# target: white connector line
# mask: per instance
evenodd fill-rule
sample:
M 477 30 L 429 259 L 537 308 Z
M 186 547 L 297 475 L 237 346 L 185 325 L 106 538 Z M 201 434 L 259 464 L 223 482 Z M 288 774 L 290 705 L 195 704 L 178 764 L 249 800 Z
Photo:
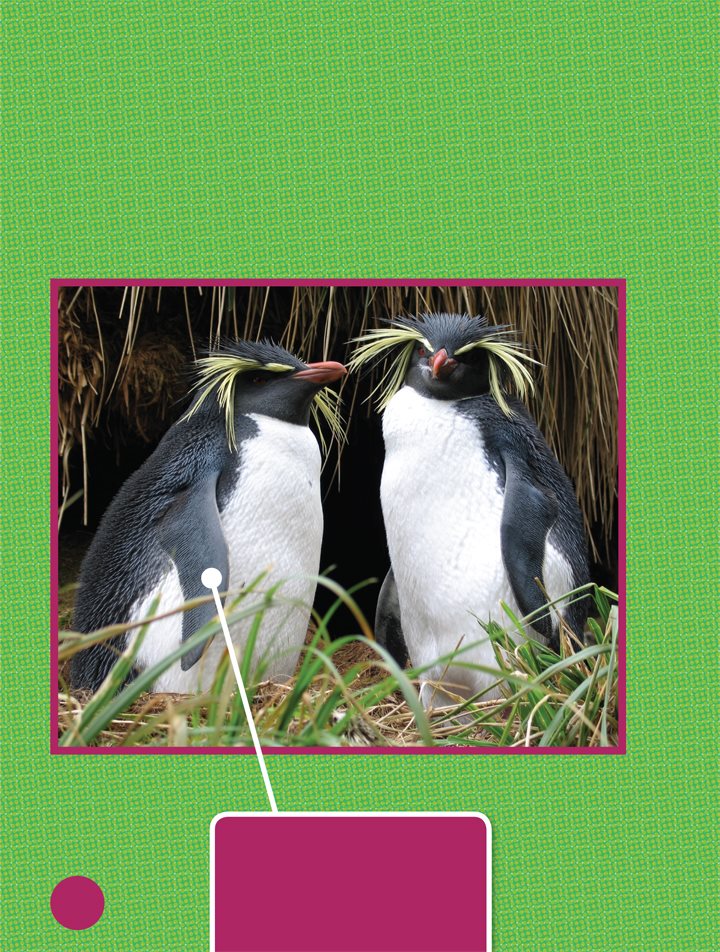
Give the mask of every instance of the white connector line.
M 279 812 L 276 803 L 259 740 L 256 730 L 250 706 L 232 641 L 223 607 L 219 594 L 218 587 L 222 580 L 221 572 L 214 568 L 208 568 L 202 573 L 201 580 L 204 586 L 212 591 L 220 622 L 243 705 L 248 725 L 273 814 Z

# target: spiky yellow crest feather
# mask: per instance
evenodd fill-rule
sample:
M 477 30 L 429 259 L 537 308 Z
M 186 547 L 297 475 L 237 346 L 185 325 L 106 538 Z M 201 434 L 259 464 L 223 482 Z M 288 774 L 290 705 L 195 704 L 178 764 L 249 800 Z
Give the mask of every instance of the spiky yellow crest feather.
M 316 393 L 311 406 L 311 413 L 316 426 L 317 433 L 322 449 L 323 455 L 327 455 L 334 440 L 340 448 L 347 440 L 346 423 L 341 413 L 342 399 L 339 392 L 328 388 L 324 388 Z M 323 424 L 327 426 L 330 436 L 328 440 L 324 431 Z
M 233 453 L 237 448 L 235 433 L 235 391 L 239 376 L 244 373 L 261 371 L 282 374 L 303 369 L 307 365 L 278 346 L 262 342 L 239 342 L 229 345 L 229 351 L 209 355 L 196 361 L 197 379 L 192 389 L 200 391 L 199 395 L 181 419 L 186 420 L 193 416 L 211 395 L 215 394 L 219 406 L 224 414 L 228 443 Z M 311 407 L 311 414 L 316 427 L 323 454 L 327 453 L 333 440 L 342 445 L 346 440 L 346 427 L 340 409 L 342 402 L 338 392 L 323 388 L 315 394 Z M 329 440 L 324 431 L 324 425 L 329 429 Z M 281 359 L 266 359 L 271 356 L 275 356 Z M 239 350 L 246 350 L 245 354 L 235 352 Z M 283 357 L 287 357 L 287 363 L 281 362 Z
M 456 345 L 452 349 L 452 354 L 457 357 L 476 348 L 488 351 L 490 392 L 506 416 L 512 416 L 513 412 L 508 403 L 502 385 L 502 367 L 509 371 L 518 394 L 522 398 L 533 391 L 533 381 L 526 364 L 540 364 L 525 352 L 521 345 L 505 340 L 510 331 L 508 326 L 488 326 L 483 318 L 471 318 L 466 315 L 429 314 L 416 318 L 398 318 L 388 327 L 371 330 L 351 342 L 359 345 L 348 362 L 348 369 L 353 372 L 374 361 L 386 359 L 386 366 L 368 399 L 376 398 L 376 407 L 380 413 L 403 384 L 414 349 L 418 344 L 425 346 L 430 353 L 445 345 L 444 334 L 452 335 Z

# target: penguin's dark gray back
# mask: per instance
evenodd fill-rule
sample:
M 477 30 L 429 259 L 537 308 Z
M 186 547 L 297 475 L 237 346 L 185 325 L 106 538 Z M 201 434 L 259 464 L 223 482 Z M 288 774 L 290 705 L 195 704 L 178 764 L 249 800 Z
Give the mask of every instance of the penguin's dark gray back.
M 247 417 L 237 418 L 238 451 L 230 454 L 223 421 L 207 412 L 201 411 L 188 420 L 180 420 L 169 429 L 149 458 L 122 486 L 102 518 L 81 566 L 73 616 L 73 630 L 87 634 L 109 625 L 128 622 L 133 605 L 153 590 L 170 565 L 170 556 L 160 545 L 157 526 L 184 494 L 193 492 L 194 484 L 210 475 L 217 478 L 216 492 L 220 511 L 240 464 L 243 440 L 254 434 L 257 425 Z M 74 685 L 96 688 L 107 674 L 126 642 L 126 637 L 122 636 L 75 654 L 71 667 L 71 679 Z
M 503 459 L 509 455 L 525 466 L 532 481 L 556 497 L 558 505 L 558 515 L 549 533 L 550 540 L 564 555 L 571 567 L 576 588 L 590 581 L 586 537 L 582 516 L 572 482 L 548 445 L 537 425 L 521 401 L 512 397 L 506 398 L 514 416 L 508 418 L 491 395 L 485 394 L 457 402 L 459 411 L 474 421 L 480 430 L 489 461 L 497 473 L 501 486 L 504 490 L 506 474 Z M 588 613 L 589 599 L 585 598 L 566 609 L 568 620 L 575 631 L 581 633 Z

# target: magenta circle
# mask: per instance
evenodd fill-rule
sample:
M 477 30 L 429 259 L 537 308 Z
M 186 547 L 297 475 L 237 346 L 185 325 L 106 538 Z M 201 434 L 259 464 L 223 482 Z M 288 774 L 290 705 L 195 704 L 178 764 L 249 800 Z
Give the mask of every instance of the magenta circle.
M 84 876 L 71 876 L 62 880 L 55 886 L 50 899 L 51 912 L 59 924 L 68 929 L 83 930 L 92 927 L 103 914 L 105 901 L 103 892 L 96 882 Z

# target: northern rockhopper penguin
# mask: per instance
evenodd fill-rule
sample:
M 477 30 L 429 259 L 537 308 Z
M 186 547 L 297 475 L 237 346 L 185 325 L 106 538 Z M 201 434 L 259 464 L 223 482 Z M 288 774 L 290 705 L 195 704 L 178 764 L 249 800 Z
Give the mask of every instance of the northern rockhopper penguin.
M 221 349 L 198 361 L 198 378 L 194 398 L 184 416 L 172 425 L 148 460 L 125 482 L 102 519 L 82 565 L 74 614 L 74 630 L 88 633 L 108 625 L 145 619 L 158 595 L 157 615 L 167 612 L 189 600 L 209 595 L 200 576 L 210 566 L 222 572 L 221 590 L 236 593 L 266 571 L 262 589 L 282 580 L 282 605 L 269 609 L 261 622 L 252 662 L 267 661 L 263 676 L 276 679 L 292 675 L 305 639 L 315 588 L 312 578 L 319 570 L 323 523 L 320 486 L 321 453 L 309 423 L 311 414 L 323 416 L 338 437 L 342 433 L 335 392 L 323 389 L 347 373 L 343 365 L 332 361 L 306 363 L 273 342 L 242 342 L 225 343 Z M 135 661 L 136 670 L 145 670 L 166 657 L 216 615 L 212 599 L 204 604 L 150 624 Z M 154 691 L 190 693 L 210 687 L 225 646 L 221 635 L 190 651 L 154 681 Z M 125 634 L 111 641 L 91 646 L 73 657 L 70 678 L 74 688 L 97 690 L 132 635 Z M 230 627 L 236 649 L 242 653 L 251 622 L 249 618 Z
M 426 707 L 444 704 L 454 697 L 469 697 L 486 690 L 497 676 L 462 664 L 498 669 L 491 642 L 479 622 L 496 621 L 506 627 L 511 623 L 501 606 L 503 601 L 520 619 L 589 580 L 584 527 L 572 484 L 520 400 L 505 393 L 502 380 L 509 374 L 521 396 L 533 385 L 527 364 L 533 362 L 511 338 L 508 326 L 489 326 L 483 317 L 441 313 L 398 319 L 361 337 L 348 367 L 354 371 L 373 359 L 390 358 L 377 389 L 386 451 L 380 494 L 392 569 L 382 585 L 376 616 L 376 635 L 402 663 L 408 655 L 414 668 L 426 665 L 459 649 L 458 664 L 438 663 L 422 674 L 421 696 Z M 558 608 L 570 627 L 581 637 L 587 612 L 586 598 Z M 558 618 L 553 611 L 533 623 L 533 635 L 558 647 Z M 441 679 L 448 689 L 448 695 L 436 686 Z M 497 687 L 483 696 L 498 695 Z

